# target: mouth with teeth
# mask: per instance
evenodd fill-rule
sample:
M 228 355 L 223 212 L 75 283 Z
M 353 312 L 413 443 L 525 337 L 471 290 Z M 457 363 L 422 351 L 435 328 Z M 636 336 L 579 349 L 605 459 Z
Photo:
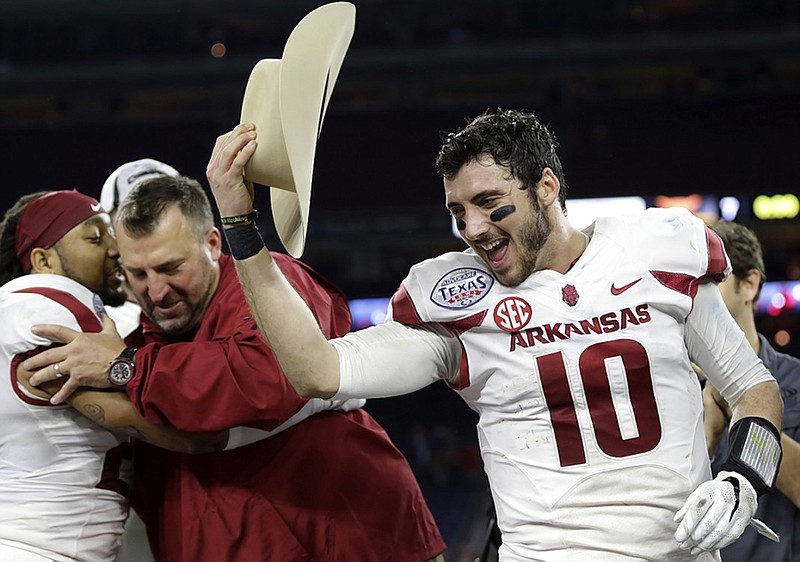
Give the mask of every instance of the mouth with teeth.
M 508 253 L 509 239 L 502 239 L 483 244 L 479 246 L 485 253 L 487 259 L 492 267 L 495 268 L 499 267 Z

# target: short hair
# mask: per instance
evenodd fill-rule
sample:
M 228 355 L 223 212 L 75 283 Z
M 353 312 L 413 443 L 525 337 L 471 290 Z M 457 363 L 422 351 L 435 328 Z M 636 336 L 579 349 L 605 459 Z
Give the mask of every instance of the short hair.
M 513 177 L 521 181 L 523 189 L 533 188 L 541 179 L 544 168 L 549 167 L 562 185 L 558 200 L 565 211 L 567 184 L 557 152 L 558 145 L 553 134 L 532 112 L 513 110 L 498 110 L 489 111 L 468 121 L 465 127 L 458 131 L 445 136 L 435 161 L 436 170 L 443 178 L 452 178 L 465 165 L 484 155 L 491 157 L 495 163 L 508 169 Z
M 721 220 L 710 227 L 722 240 L 731 264 L 734 276 L 740 280 L 746 278 L 748 272 L 754 269 L 760 273 L 761 281 L 758 288 L 759 294 L 766 277 L 762 248 L 760 243 L 754 232 L 741 224 Z
M 22 267 L 17 258 L 16 251 L 17 238 L 16 233 L 20 215 L 29 203 L 50 192 L 49 190 L 44 190 L 24 195 L 18 199 L 16 203 L 9 209 L 5 213 L 2 223 L 0 223 L 0 286 L 11 280 L 21 276 L 23 274 Z
M 174 205 L 178 206 L 183 216 L 187 218 L 199 241 L 203 240 L 208 231 L 214 226 L 213 215 L 208 197 L 198 181 L 185 176 L 161 176 L 146 180 L 131 191 L 118 208 L 115 220 L 115 225 L 121 225 L 130 236 L 138 238 L 152 233 L 166 211 Z

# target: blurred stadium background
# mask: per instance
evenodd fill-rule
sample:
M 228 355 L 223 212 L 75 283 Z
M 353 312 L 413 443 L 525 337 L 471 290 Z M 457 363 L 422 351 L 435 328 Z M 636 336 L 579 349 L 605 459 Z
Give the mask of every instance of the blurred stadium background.
M 532 109 L 556 131 L 570 189 L 569 211 L 576 220 L 634 205 L 684 205 L 712 220 L 720 216 L 752 226 L 763 243 L 769 280 L 759 307 L 759 327 L 781 351 L 800 353 L 800 201 L 800 125 L 800 2 L 789 0 L 357 0 L 357 28 L 329 107 L 317 152 L 309 238 L 303 259 L 343 287 L 352 299 L 369 299 L 365 318 L 377 316 L 412 263 L 464 245 L 453 235 L 432 163 L 443 131 L 458 129 L 464 119 L 494 107 Z M 305 0 L 3 0 L 0 5 L 0 169 L 4 170 L 0 201 L 5 210 L 22 194 L 35 190 L 73 188 L 98 196 L 105 177 L 124 161 L 146 157 L 161 159 L 205 184 L 204 169 L 216 136 L 237 123 L 244 86 L 252 66 L 261 58 L 279 58 L 288 33 L 307 12 L 325 2 Z M 442 384 L 411 396 L 371 402 L 368 406 L 410 458 L 451 547 L 450 560 L 471 560 L 482 541 L 487 497 L 474 436 L 474 415 Z M 281 249 L 266 216 L 261 224 L 274 249 Z

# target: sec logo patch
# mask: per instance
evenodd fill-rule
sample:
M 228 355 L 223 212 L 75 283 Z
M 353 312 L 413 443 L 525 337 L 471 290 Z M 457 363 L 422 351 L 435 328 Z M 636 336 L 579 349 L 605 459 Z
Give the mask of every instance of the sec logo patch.
M 532 317 L 532 308 L 529 303 L 523 299 L 516 297 L 508 297 L 501 300 L 496 306 L 494 312 L 494 321 L 499 328 L 507 332 L 517 332 L 523 329 L 530 321 Z
M 453 309 L 459 309 L 469 307 L 484 298 L 494 284 L 494 278 L 485 271 L 474 268 L 460 268 L 449 272 L 438 281 L 431 293 L 430 300 L 435 304 L 444 308 Z

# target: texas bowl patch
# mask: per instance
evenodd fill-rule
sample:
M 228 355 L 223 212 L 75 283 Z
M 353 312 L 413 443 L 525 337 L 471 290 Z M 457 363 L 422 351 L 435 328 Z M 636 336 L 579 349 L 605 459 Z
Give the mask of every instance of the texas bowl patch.
M 494 283 L 494 278 L 485 271 L 474 268 L 461 268 L 451 271 L 444 275 L 437 283 L 431 293 L 430 298 L 433 303 L 444 308 L 453 309 L 459 309 L 468 307 L 480 301 L 490 290 Z

